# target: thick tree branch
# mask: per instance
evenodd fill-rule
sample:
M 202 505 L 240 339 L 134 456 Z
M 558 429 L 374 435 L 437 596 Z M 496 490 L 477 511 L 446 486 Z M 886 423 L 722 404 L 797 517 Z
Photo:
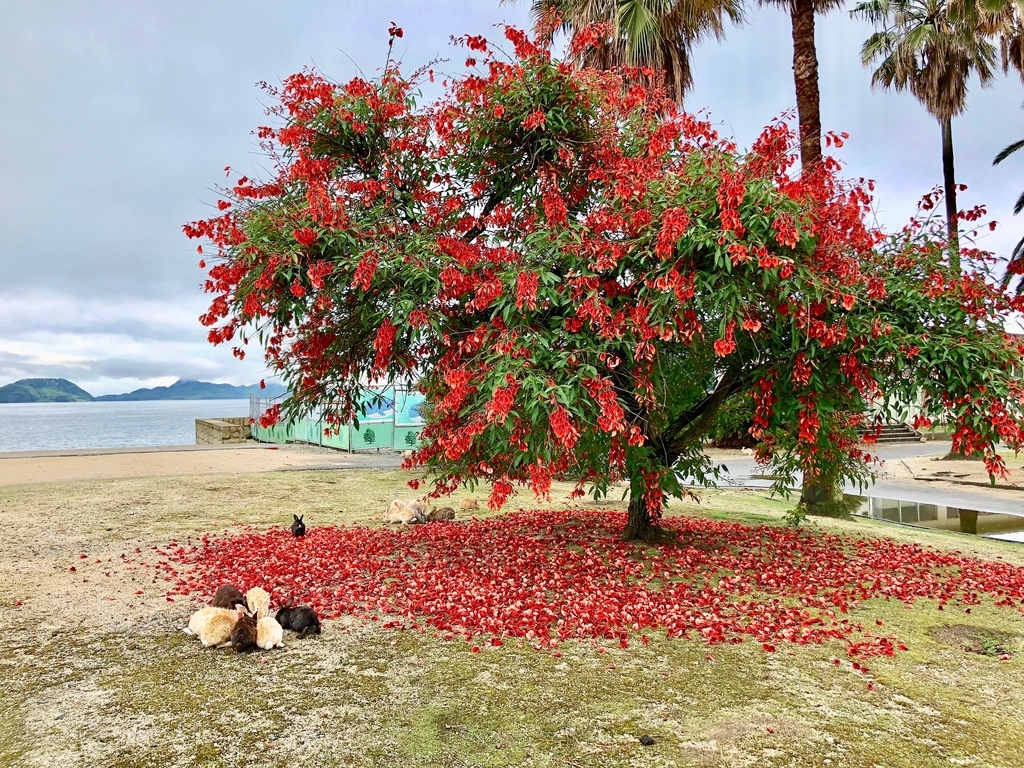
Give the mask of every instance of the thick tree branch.
M 478 218 L 482 220 L 487 216 L 507 197 L 507 193 L 501 193 L 495 191 L 492 192 Z M 470 243 L 477 237 L 485 231 L 486 227 L 479 225 L 475 225 L 462 236 L 465 242 Z
M 660 439 L 665 446 L 664 452 L 667 458 L 670 454 L 676 457 L 699 435 L 706 432 L 720 407 L 728 397 L 740 391 L 742 384 L 740 377 L 735 372 L 729 371 L 720 381 L 714 390 L 695 406 L 681 414 L 662 432 Z

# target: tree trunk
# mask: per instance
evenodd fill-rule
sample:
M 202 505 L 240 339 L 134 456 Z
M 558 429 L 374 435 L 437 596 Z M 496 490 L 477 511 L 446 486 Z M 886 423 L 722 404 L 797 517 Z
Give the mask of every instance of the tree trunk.
M 793 67 L 801 147 L 801 162 L 804 173 L 821 161 L 821 135 L 820 102 L 818 82 L 818 66 L 815 43 L 815 13 L 813 0 L 793 0 L 791 8 L 793 47 Z
M 810 481 L 804 481 L 801 492 L 800 503 L 808 515 L 847 518 L 855 511 L 858 504 L 855 500 L 846 498 L 843 493 L 842 482 L 838 476 L 820 475 Z
M 833 485 L 829 483 L 819 476 L 810 481 L 805 480 L 802 486 L 801 492 L 800 503 L 807 508 L 809 513 L 813 514 L 817 510 L 820 505 L 826 503 L 832 499 L 834 490 Z
M 950 117 L 941 121 L 942 135 L 942 155 L 945 199 L 950 262 L 953 272 L 960 273 L 961 269 L 958 234 L 956 186 L 955 178 L 953 144 Z
M 651 520 L 644 496 L 644 488 L 641 483 L 631 482 L 630 497 L 627 525 L 623 533 L 624 541 L 642 541 L 653 544 L 656 540 L 657 530 Z

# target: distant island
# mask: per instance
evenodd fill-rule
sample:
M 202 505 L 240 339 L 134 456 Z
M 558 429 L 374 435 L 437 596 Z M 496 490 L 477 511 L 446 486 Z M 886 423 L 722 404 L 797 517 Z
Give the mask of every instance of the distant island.
M 287 391 L 284 386 L 270 382 L 263 390 L 258 385 L 240 386 L 188 380 L 180 380 L 169 386 L 139 389 L 128 393 L 95 397 L 66 379 L 23 379 L 0 388 L 0 403 L 123 401 L 245 399 L 251 394 L 256 394 L 262 397 L 278 397 Z
M 247 399 L 251 393 L 263 397 L 276 397 L 286 392 L 286 388 L 279 384 L 268 383 L 265 389 L 261 389 L 257 384 L 246 386 L 238 386 L 188 380 L 180 380 L 169 386 L 139 389 L 125 394 L 99 396 L 93 399 L 100 401 L 184 400 Z
M 37 379 L 23 379 L 7 385 L 0 387 L 0 403 L 68 402 L 85 402 L 94 400 L 92 395 L 66 379 L 41 378 Z

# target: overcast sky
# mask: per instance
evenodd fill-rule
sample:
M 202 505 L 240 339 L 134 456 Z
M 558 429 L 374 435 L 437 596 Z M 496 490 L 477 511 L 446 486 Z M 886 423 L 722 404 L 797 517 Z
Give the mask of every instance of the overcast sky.
M 239 363 L 226 347 L 209 347 L 197 318 L 206 308 L 194 244 L 182 236 L 181 224 L 208 215 L 225 165 L 254 176 L 260 162 L 251 130 L 266 121 L 257 81 L 274 81 L 311 64 L 335 79 L 348 79 L 357 65 L 370 74 L 383 64 L 390 20 L 405 28 L 403 59 L 411 66 L 450 53 L 449 35 L 468 33 L 496 37 L 495 22 L 527 23 L 528 1 L 510 7 L 495 0 L 279 2 L 249 0 L 245 2 L 0 0 L 0 385 L 28 376 L 67 377 L 97 395 L 193 378 L 242 384 L 258 380 L 265 373 L 258 353 Z M 887 226 L 898 227 L 911 215 L 919 196 L 941 181 L 940 128 L 911 97 L 870 91 L 869 74 L 859 63 L 859 46 L 871 30 L 841 10 L 818 20 L 823 128 L 850 133 L 850 141 L 838 154 L 849 176 L 876 179 L 878 216 Z M 724 43 L 706 43 L 694 57 L 696 86 L 686 101 L 688 110 L 707 110 L 722 131 L 747 147 L 765 123 L 794 105 L 790 21 L 780 10 L 753 9 L 745 27 L 730 29 Z M 987 90 L 972 88 L 969 113 L 954 122 L 958 180 L 969 185 L 962 204 L 984 203 L 1004 226 L 984 240 L 984 246 L 1005 254 L 1024 233 L 1024 216 L 1012 219 L 1012 203 L 1024 188 L 1024 154 L 993 169 L 991 159 L 1004 145 L 1024 137 L 1023 87 L 1011 76 Z

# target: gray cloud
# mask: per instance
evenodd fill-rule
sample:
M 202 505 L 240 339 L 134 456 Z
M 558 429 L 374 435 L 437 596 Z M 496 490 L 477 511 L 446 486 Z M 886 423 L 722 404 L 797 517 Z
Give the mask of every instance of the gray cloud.
M 87 2 L 83 0 L 55 0 L 45 3 L 6 4 L 0 32 L 0 95 L 11 118 L 0 123 L 0 240 L 7 289 L 22 286 L 122 298 L 171 296 L 195 291 L 203 278 L 196 266 L 195 246 L 180 233 L 184 222 L 210 215 L 217 196 L 210 189 L 225 178 L 221 170 L 227 164 L 253 176 L 261 161 L 252 131 L 266 121 L 257 81 L 274 81 L 314 63 L 332 76 L 346 79 L 356 72 L 349 55 L 370 74 L 385 61 L 388 22 L 406 23 L 407 60 L 419 63 L 447 50 L 449 34 L 478 30 L 493 34 L 492 24 L 503 18 L 526 20 L 527 7 L 500 7 L 498 3 L 436 2 L 391 2 L 294 3 L 276 2 Z
M 58 363 L 40 362 L 33 356 L 0 351 L 0 380 L 14 380 L 33 377 L 66 378 L 79 382 L 91 382 L 103 379 L 142 381 L 173 378 L 198 379 L 222 378 L 220 367 L 215 364 L 203 364 L 193 361 L 154 361 L 125 358 L 86 359 L 70 363 Z

